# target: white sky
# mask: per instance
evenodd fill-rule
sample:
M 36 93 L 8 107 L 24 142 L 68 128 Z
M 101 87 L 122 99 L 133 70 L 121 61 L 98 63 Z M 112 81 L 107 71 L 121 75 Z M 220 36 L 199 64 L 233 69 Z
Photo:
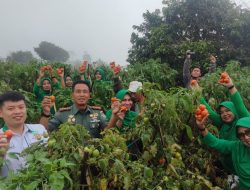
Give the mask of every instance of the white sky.
M 128 55 L 128 50 L 131 46 L 130 37 L 133 30 L 131 26 L 141 24 L 143 20 L 142 14 L 147 10 L 152 11 L 162 8 L 162 0 L 0 0 L 0 26 L 1 30 L 0 37 L 0 57 L 6 57 L 10 52 L 19 50 L 26 51 L 31 51 L 35 55 L 32 47 L 37 47 L 41 41 L 48 41 L 65 49 L 70 52 L 74 52 L 74 57 L 71 59 L 81 59 L 85 50 L 91 55 L 93 61 L 99 59 L 109 62 L 114 60 L 118 63 L 124 65 Z
M 31 51 L 35 55 L 32 47 L 37 47 L 41 41 L 48 41 L 63 48 L 72 53 L 71 59 L 81 59 L 85 50 L 91 55 L 92 61 L 99 59 L 99 58 L 107 62 L 114 61 L 123 65 L 127 64 L 126 60 L 128 55 L 128 51 L 131 46 L 130 39 L 132 31 L 132 26 L 141 24 L 143 20 L 142 14 L 147 10 L 152 11 L 162 8 L 162 0 L 0 0 L 0 58 L 6 57 L 10 52 L 19 50 L 26 51 Z M 241 2 L 244 6 L 249 5 L 249 0 L 236 0 L 236 2 Z

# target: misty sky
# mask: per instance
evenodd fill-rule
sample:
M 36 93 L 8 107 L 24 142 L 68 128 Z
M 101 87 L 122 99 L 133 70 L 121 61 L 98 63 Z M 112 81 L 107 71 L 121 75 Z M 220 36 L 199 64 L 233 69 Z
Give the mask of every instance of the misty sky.
M 55 44 L 69 51 L 73 60 L 82 58 L 84 51 L 87 51 L 91 56 L 93 61 L 101 59 L 107 62 L 114 61 L 122 65 L 127 64 L 126 61 L 128 54 L 128 50 L 131 46 L 130 37 L 133 30 L 131 26 L 141 24 L 143 20 L 142 14 L 147 10 L 152 11 L 162 8 L 162 0 L 0 0 L 0 25 L 1 29 L 0 38 L 0 58 L 6 57 L 10 52 L 19 50 L 30 51 L 35 55 L 32 47 L 37 47 L 41 41 L 47 41 Z M 249 6 L 249 0 L 235 0 Z
M 143 20 L 142 14 L 148 10 L 152 12 L 157 8 L 162 9 L 162 0 L 0 0 L 0 23 L 1 27 L 0 40 L 0 57 L 5 58 L 10 52 L 19 50 L 30 51 L 34 54 L 33 47 L 37 47 L 41 41 L 46 41 L 51 42 L 67 50 L 73 55 L 72 59 L 81 59 L 84 51 L 87 51 L 91 56 L 93 61 L 100 59 L 109 62 L 114 60 L 118 63 L 123 65 L 126 64 L 127 54 L 128 50 L 131 46 L 130 37 L 133 30 L 131 26 L 141 24 Z

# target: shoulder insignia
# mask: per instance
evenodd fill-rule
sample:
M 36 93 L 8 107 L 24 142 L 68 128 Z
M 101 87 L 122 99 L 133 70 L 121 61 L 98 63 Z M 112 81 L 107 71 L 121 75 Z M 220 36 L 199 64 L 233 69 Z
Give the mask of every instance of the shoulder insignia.
M 90 106 L 90 108 L 94 110 L 98 110 L 102 111 L 104 109 L 100 106 Z
M 60 108 L 59 111 L 60 112 L 68 111 L 71 110 L 71 107 L 67 107 L 65 108 Z

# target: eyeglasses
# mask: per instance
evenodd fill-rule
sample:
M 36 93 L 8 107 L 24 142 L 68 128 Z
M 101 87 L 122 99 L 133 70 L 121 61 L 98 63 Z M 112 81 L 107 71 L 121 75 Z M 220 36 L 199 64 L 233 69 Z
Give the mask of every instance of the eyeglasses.
M 250 130 L 247 130 L 244 132 L 237 133 L 237 137 L 241 140 L 245 138 L 245 136 L 250 137 Z

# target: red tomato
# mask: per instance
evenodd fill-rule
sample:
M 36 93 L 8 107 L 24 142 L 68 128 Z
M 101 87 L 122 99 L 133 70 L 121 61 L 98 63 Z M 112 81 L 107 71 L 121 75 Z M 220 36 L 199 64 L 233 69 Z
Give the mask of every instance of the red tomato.
M 167 161 L 163 158 L 159 160 L 160 165 L 161 164 L 163 164 Z
M 197 108 L 195 112 L 196 115 L 200 115 L 202 111 L 201 112 L 200 108 Z
M 202 111 L 206 109 L 206 106 L 202 104 L 200 104 L 199 107 L 200 110 Z
M 124 112 L 128 111 L 128 108 L 125 106 L 121 106 L 120 109 L 121 112 Z
M 226 72 L 222 72 L 224 73 L 221 73 L 221 79 L 224 79 L 228 77 L 228 74 Z
M 192 80 L 191 82 L 191 86 L 195 86 L 197 84 L 197 80 Z
M 224 83 L 229 83 L 229 79 L 227 78 L 225 78 L 224 81 Z
M 208 111 L 206 109 L 202 111 L 201 114 L 202 117 L 206 117 L 208 115 Z
M 118 101 L 119 101 L 119 99 L 115 97 L 112 97 L 111 99 L 112 103 Z
M 11 130 L 7 130 L 4 132 L 4 136 L 5 134 L 9 140 L 13 135 L 13 134 Z
M 55 96 L 51 95 L 53 96 L 50 96 L 50 98 L 51 102 L 55 102 Z

